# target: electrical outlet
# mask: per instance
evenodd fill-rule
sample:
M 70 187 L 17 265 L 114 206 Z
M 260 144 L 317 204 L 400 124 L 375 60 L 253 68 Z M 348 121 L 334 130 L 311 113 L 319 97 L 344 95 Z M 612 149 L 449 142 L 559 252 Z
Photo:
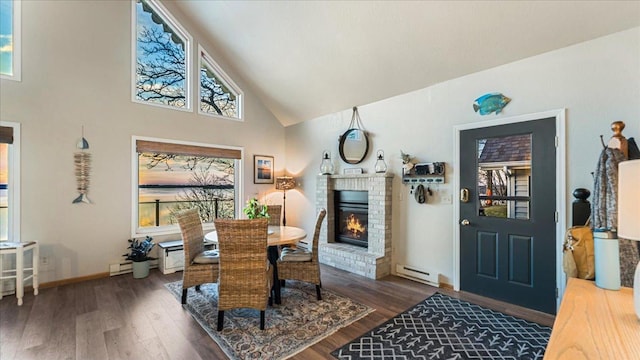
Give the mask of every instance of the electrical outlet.
M 41 264 L 44 265 L 48 265 L 49 263 L 49 258 L 46 256 L 41 256 L 40 259 Z

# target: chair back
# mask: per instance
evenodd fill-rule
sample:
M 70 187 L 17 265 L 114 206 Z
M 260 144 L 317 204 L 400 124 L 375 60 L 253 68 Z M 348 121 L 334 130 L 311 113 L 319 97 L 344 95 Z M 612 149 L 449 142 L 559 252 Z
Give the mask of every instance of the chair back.
M 204 235 L 201 221 L 198 210 L 197 208 L 190 209 L 180 212 L 176 217 L 181 231 L 183 242 L 183 246 L 185 257 L 185 266 L 191 264 L 196 255 L 201 254 L 204 250 Z
M 281 215 L 282 205 L 267 205 L 267 211 L 269 216 L 268 225 L 271 226 L 278 226 L 282 225 L 281 219 Z
M 215 225 L 218 236 L 218 246 L 220 254 L 219 269 L 220 267 L 218 310 L 224 310 L 242 307 L 261 309 L 265 309 L 269 293 L 268 286 L 271 280 L 267 278 L 268 261 L 267 256 L 267 219 L 243 219 L 239 220 L 215 219 Z
M 316 224 L 313 237 L 311 249 L 312 253 L 312 262 L 318 262 L 318 245 L 322 223 L 326 215 L 326 209 L 322 208 L 317 216 Z

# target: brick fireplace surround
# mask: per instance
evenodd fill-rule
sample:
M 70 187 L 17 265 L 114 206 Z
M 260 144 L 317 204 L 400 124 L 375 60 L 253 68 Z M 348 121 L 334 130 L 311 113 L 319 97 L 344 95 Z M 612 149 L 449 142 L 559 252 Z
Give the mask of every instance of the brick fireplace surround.
M 327 211 L 326 221 L 322 226 L 319 241 L 319 259 L 321 263 L 374 279 L 378 279 L 390 274 L 392 251 L 391 241 L 392 236 L 391 227 L 392 216 L 391 211 L 393 174 L 360 174 L 356 175 L 321 175 L 317 177 L 316 204 L 317 212 L 324 207 Z M 335 242 L 335 226 L 334 191 L 341 190 L 368 191 L 368 248 Z

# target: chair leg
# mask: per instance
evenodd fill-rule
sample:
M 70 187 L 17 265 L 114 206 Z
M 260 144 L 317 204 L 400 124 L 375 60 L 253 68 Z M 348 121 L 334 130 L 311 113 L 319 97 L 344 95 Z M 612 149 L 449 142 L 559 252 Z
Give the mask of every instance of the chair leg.
M 188 288 L 184 288 L 182 292 L 182 297 L 181 302 L 182 304 L 186 304 L 187 298 L 187 296 Z
M 316 286 L 317 300 L 322 300 L 320 286 L 319 284 L 317 285 Z
M 195 287 L 196 291 L 198 291 L 199 293 L 200 289 L 200 285 L 196 285 Z
M 217 331 L 221 331 L 223 329 L 224 317 L 224 311 L 218 311 L 218 316 Z
M 260 313 L 260 330 L 264 330 L 265 326 L 265 312 L 263 309 Z

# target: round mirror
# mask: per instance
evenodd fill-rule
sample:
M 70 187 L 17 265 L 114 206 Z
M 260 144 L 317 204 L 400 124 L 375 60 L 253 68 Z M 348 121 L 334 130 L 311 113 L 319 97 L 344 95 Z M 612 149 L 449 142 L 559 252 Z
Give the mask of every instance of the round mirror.
M 340 137 L 339 150 L 340 156 L 345 163 L 352 164 L 359 164 L 366 156 L 369 145 L 367 135 L 362 129 L 353 128 L 348 130 Z

